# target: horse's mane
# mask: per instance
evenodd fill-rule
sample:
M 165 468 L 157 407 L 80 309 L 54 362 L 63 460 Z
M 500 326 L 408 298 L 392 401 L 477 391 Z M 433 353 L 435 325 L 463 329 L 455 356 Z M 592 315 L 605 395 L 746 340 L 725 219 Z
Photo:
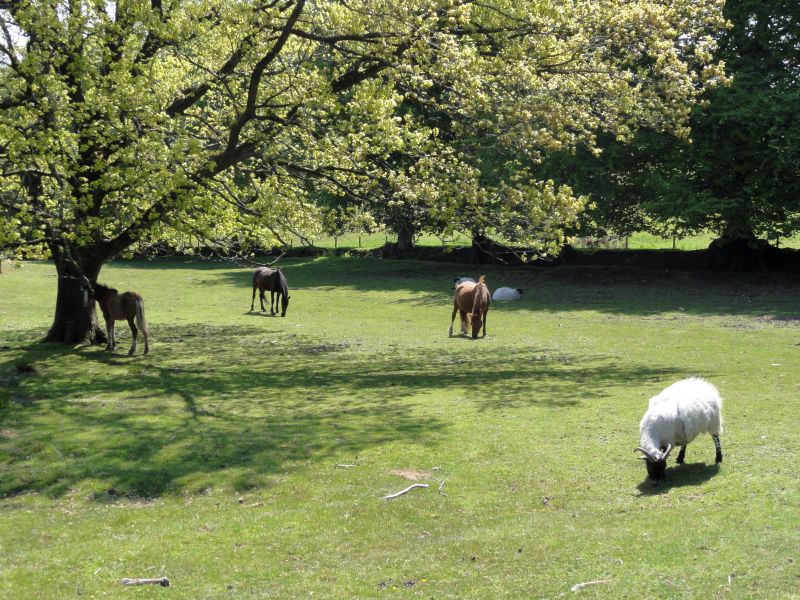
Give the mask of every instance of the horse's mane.
M 95 292 L 101 291 L 104 295 L 111 293 L 118 294 L 118 290 L 104 285 L 96 281 L 92 281 L 92 286 Z
M 488 292 L 488 288 L 485 282 L 485 275 L 481 275 L 472 292 L 473 296 L 473 304 L 472 315 L 478 315 L 484 306 L 488 306 L 491 301 L 491 298 Z M 482 285 L 484 289 L 480 289 Z
M 277 268 L 276 272 L 277 272 L 279 280 L 279 285 L 281 289 L 281 293 L 285 296 L 288 296 L 288 287 L 286 278 L 281 269 Z

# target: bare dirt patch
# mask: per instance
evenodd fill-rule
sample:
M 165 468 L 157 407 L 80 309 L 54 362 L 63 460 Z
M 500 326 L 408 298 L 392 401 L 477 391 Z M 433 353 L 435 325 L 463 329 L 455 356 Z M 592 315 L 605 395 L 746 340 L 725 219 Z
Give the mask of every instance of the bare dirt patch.
M 8 440 L 17 438 L 19 437 L 19 433 L 11 430 L 5 429 L 0 429 L 0 439 L 4 439 Z
M 430 478 L 432 477 L 432 473 L 428 472 L 411 469 L 393 469 L 390 473 L 401 477 L 410 481 L 419 481 Z
M 759 329 L 766 325 L 771 325 L 777 327 L 787 327 L 789 328 L 800 327 L 800 316 L 776 316 L 767 315 L 763 316 L 757 316 L 744 320 L 739 320 L 726 324 L 725 327 L 740 329 Z

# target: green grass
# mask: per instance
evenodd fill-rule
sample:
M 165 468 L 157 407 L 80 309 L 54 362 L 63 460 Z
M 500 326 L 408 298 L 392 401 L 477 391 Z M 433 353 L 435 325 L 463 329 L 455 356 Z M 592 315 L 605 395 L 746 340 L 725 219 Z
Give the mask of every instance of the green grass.
M 580 591 L 585 598 L 798 598 L 800 519 L 797 470 L 800 321 L 800 278 L 647 272 L 621 269 L 485 269 L 491 288 L 506 284 L 526 290 L 522 303 L 492 305 L 486 339 L 447 338 L 453 276 L 480 274 L 465 266 L 365 259 L 327 258 L 285 262 L 292 299 L 286 319 L 250 314 L 250 268 L 187 261 L 117 262 L 104 269 L 100 280 L 143 293 L 152 334 L 152 354 L 126 357 L 129 334 L 121 325 L 117 353 L 35 344 L 48 328 L 56 292 L 52 266 L 30 263 L 0 277 L 0 598 L 559 598 L 578 582 L 609 580 Z M 704 375 L 718 386 L 725 399 L 724 463 L 713 465 L 714 447 L 707 435 L 688 446 L 686 466 L 668 468 L 666 485 L 652 487 L 633 451 L 647 399 L 668 384 L 689 375 Z M 389 502 L 381 497 L 411 484 L 402 471 L 417 471 L 430 486 Z M 172 588 L 122 588 L 120 578 L 169 576 Z M 34 373 L 18 372 L 17 365 L 33 365 Z

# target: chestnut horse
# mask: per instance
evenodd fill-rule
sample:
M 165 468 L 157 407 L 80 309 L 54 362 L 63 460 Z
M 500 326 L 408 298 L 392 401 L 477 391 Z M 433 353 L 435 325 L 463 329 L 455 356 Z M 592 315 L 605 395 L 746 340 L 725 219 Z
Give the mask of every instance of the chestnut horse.
M 107 350 L 116 349 L 115 326 L 115 320 L 127 320 L 132 333 L 132 344 L 128 354 L 133 355 L 137 346 L 137 324 L 144 337 L 144 355 L 148 354 L 149 350 L 147 325 L 144 314 L 144 306 L 142 297 L 136 292 L 125 292 L 120 295 L 116 289 L 107 287 L 96 282 L 91 282 L 95 299 L 99 304 L 105 320 L 108 332 Z
M 277 313 L 278 306 L 276 299 L 276 292 L 281 299 L 281 316 L 285 317 L 289 302 L 290 297 L 288 293 L 288 289 L 286 279 L 281 269 L 273 270 L 267 267 L 259 267 L 254 273 L 252 279 L 252 290 L 251 313 L 254 309 L 254 304 L 256 289 L 258 288 L 261 307 L 261 311 L 266 312 L 264 304 L 264 291 L 270 291 L 270 297 L 271 303 L 270 314 L 273 315 Z
M 453 300 L 453 310 L 448 334 L 452 336 L 454 320 L 457 312 L 460 312 L 461 322 L 461 333 L 466 335 L 468 320 L 471 324 L 473 339 L 477 338 L 479 331 L 483 326 L 483 336 L 486 337 L 486 317 L 488 312 L 491 297 L 488 288 L 485 283 L 485 277 L 481 276 L 478 282 L 466 282 L 459 284 L 456 288 Z

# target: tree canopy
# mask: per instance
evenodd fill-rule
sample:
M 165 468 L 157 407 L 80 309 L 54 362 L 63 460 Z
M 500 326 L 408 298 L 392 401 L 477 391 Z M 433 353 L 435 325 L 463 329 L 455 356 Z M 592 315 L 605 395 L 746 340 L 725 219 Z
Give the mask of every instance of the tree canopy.
M 93 311 L 77 324 L 82 296 L 73 289 L 98 276 L 102 264 L 138 242 L 176 232 L 251 231 L 264 243 L 318 222 L 313 194 L 342 195 L 368 204 L 421 206 L 442 221 L 491 205 L 496 225 L 544 243 L 576 216 L 583 202 L 568 189 L 528 177 L 482 179 L 482 157 L 538 160 L 544 151 L 583 144 L 594 149 L 598 130 L 624 137 L 641 125 L 684 135 L 692 103 L 720 78 L 720 66 L 712 60 L 717 31 L 722 27 L 721 0 L 583 0 L 561 1 L 359 0 L 353 2 L 289 0 L 125 0 L 25 0 L 0 2 L 0 206 L 7 219 L 0 231 L 4 245 L 48 250 L 59 272 L 59 298 L 50 339 L 71 341 L 95 335 Z M 454 132 L 448 137 L 422 113 L 404 108 L 409 102 L 437 112 Z M 471 146 L 480 139 L 481 153 Z
M 728 0 L 724 13 L 731 26 L 720 31 L 716 59 L 724 62 L 731 83 L 708 91 L 702 102 L 694 106 L 690 120 L 691 138 L 681 141 L 668 134 L 647 129 L 637 131 L 631 144 L 608 135 L 601 139 L 602 156 L 592 159 L 590 148 L 551 156 L 542 172 L 574 186 L 579 192 L 591 193 L 594 204 L 588 214 L 593 231 L 607 230 L 620 235 L 645 230 L 660 234 L 682 234 L 708 230 L 716 233 L 723 242 L 761 237 L 771 240 L 800 232 L 800 110 L 800 5 L 782 0 Z

